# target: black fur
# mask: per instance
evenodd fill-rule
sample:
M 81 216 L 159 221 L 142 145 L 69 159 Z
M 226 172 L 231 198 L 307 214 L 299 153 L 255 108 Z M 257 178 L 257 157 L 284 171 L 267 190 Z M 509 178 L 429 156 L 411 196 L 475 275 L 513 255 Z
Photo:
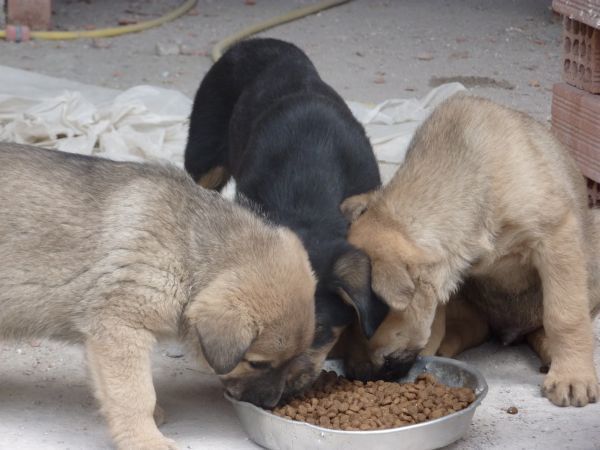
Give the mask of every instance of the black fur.
M 387 308 L 370 290 L 370 265 L 366 255 L 346 242 L 348 224 L 338 208 L 347 197 L 379 188 L 381 183 L 374 154 L 363 128 L 356 120 L 341 97 L 329 86 L 322 81 L 312 63 L 302 51 L 294 45 L 274 39 L 254 39 L 239 43 L 230 49 L 206 74 L 195 97 L 185 158 L 185 167 L 196 181 L 215 167 L 222 166 L 236 180 L 239 199 L 258 210 L 273 222 L 287 226 L 300 236 L 308 252 L 312 266 L 319 280 L 316 293 L 317 329 L 313 347 L 319 348 L 332 342 L 334 327 L 343 327 L 354 321 L 357 312 L 365 334 L 371 335 L 387 313 Z M 364 283 L 358 289 L 347 288 L 347 282 L 334 273 L 335 263 L 346 257 L 366 259 Z M 350 306 L 337 294 L 343 288 L 355 305 Z M 220 188 L 227 182 L 225 177 L 215 187 Z

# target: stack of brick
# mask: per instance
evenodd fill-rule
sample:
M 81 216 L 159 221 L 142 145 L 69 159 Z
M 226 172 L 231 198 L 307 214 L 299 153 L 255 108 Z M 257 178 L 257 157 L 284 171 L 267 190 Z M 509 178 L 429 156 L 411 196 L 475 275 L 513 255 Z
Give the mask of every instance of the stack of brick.
M 552 126 L 561 142 L 572 152 L 583 173 L 588 179 L 588 191 L 590 198 L 590 205 L 600 207 L 600 0 L 553 0 L 552 8 L 563 16 L 563 83 L 556 84 L 553 89 L 552 114 Z
M 4 29 L 5 25 L 5 0 L 0 0 L 0 29 Z
M 6 0 L 7 24 L 18 26 L 25 26 L 32 30 L 48 30 L 51 26 L 51 0 Z M 5 0 L 0 0 L 1 4 Z

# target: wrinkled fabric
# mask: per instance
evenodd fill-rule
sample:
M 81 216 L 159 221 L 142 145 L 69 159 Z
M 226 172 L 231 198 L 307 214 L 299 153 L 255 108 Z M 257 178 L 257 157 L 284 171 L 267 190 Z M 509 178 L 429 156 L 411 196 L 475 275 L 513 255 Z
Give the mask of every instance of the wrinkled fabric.
M 0 65 L 0 140 L 54 148 L 67 152 L 101 156 L 117 160 L 152 161 L 166 161 L 182 167 L 192 101 L 178 91 L 145 85 L 136 86 L 123 91 L 88 85 L 64 79 L 50 77 Z M 358 120 L 365 126 L 381 168 L 383 177 L 386 181 L 402 161 L 410 140 L 416 129 L 439 103 L 465 88 L 458 83 L 450 83 L 434 89 L 421 99 L 391 99 L 374 106 L 355 102 L 347 103 Z

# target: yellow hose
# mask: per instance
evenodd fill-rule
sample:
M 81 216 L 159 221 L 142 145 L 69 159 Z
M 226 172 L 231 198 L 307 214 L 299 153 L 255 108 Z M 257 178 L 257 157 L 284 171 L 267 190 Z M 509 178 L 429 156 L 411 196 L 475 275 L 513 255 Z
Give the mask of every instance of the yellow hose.
M 156 19 L 141 22 L 134 24 L 124 26 L 94 30 L 62 31 L 33 31 L 29 33 L 32 39 L 52 40 L 69 40 L 83 38 L 93 38 L 112 37 L 141 31 L 158 26 L 175 19 L 186 13 L 195 6 L 198 0 L 186 0 L 182 5 L 168 13 Z M 5 30 L 0 30 L 0 38 L 5 38 L 6 34 Z
M 215 63 L 230 46 L 243 39 L 257 33 L 274 27 L 321 11 L 336 6 L 349 2 L 351 0 L 329 0 L 313 5 L 297 9 L 285 14 L 265 21 L 244 29 L 239 32 L 225 38 L 220 41 L 213 47 L 211 56 Z

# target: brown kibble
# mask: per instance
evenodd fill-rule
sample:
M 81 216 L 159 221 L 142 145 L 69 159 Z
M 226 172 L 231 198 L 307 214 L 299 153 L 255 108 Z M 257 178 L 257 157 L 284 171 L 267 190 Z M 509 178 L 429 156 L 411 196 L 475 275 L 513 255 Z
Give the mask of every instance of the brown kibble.
M 415 417 L 418 413 L 418 407 L 414 404 L 407 407 L 407 411 L 410 416 Z
M 319 419 L 319 424 L 324 427 L 330 427 L 331 425 L 331 423 L 329 417 L 323 416 L 322 415 Z
M 509 414 L 510 414 L 514 415 L 518 413 L 518 411 L 517 407 L 513 406 L 511 406 L 505 411 Z
M 412 383 L 401 384 L 379 380 L 366 382 L 351 381 L 339 376 L 333 372 L 323 372 L 312 388 L 299 397 L 291 400 L 287 405 L 273 409 L 273 413 L 280 417 L 300 421 L 330 429 L 353 431 L 361 431 L 393 428 L 435 419 L 465 408 L 476 399 L 472 389 L 449 387 L 441 384 L 430 374 L 422 374 Z M 511 411 L 515 407 L 511 407 L 507 412 Z
M 446 415 L 446 412 L 442 409 L 437 409 L 433 411 L 429 414 L 430 419 L 436 419 L 442 417 Z

